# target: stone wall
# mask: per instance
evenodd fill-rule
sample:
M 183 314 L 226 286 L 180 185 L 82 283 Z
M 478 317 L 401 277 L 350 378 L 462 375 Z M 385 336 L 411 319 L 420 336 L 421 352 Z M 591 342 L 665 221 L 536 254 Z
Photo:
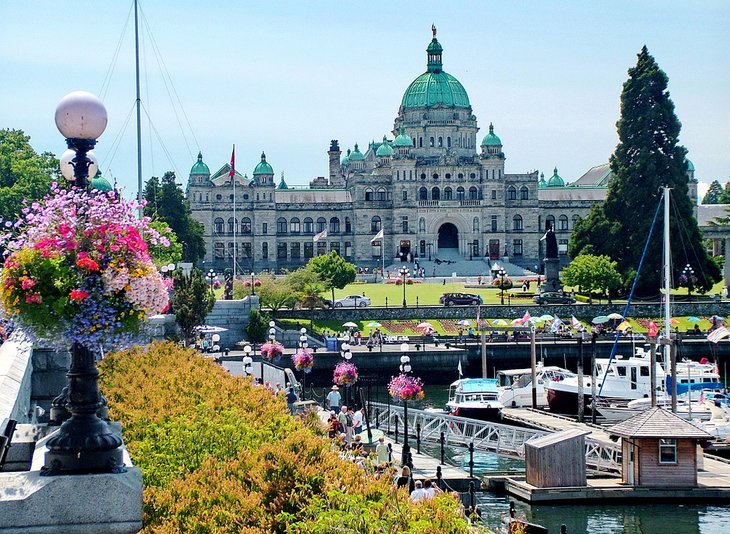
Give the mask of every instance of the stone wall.
M 31 379 L 33 371 L 31 360 L 31 345 L 29 340 L 15 334 L 0 347 L 0 424 L 6 419 L 13 419 L 20 423 L 25 423 L 29 421 L 29 415 L 31 411 Z
M 61 394 L 61 390 L 68 384 L 66 374 L 70 365 L 70 353 L 66 351 L 55 351 L 51 349 L 44 349 L 34 348 L 32 352 L 32 376 L 31 403 L 40 406 L 46 411 L 46 415 L 40 420 L 47 420 L 52 399 Z
M 248 323 L 250 312 L 252 308 L 258 309 L 259 305 L 259 296 L 255 295 L 239 300 L 217 300 L 212 310 L 206 318 L 206 324 L 226 328 L 227 330 L 218 334 L 222 337 L 219 343 L 222 349 L 228 348 L 233 350 L 236 342 L 241 341 L 245 336 L 245 329 Z

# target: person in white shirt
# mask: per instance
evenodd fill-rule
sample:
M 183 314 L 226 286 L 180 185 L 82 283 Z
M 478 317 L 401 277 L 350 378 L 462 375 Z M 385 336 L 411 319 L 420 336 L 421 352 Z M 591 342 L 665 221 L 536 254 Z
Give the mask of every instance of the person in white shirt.
M 364 414 L 364 409 L 355 410 L 352 416 L 354 432 L 356 434 L 360 434 L 362 431 L 363 420 Z
M 337 385 L 333 385 L 331 389 L 326 398 L 328 405 L 329 410 L 336 410 L 340 408 L 341 400 L 341 396 L 338 390 L 339 389 Z
M 389 465 L 390 463 L 390 456 L 389 452 L 388 447 L 385 443 L 385 439 L 382 435 L 379 439 L 379 443 L 376 447 L 377 463 L 379 466 L 384 464 Z
M 424 500 L 427 498 L 423 488 L 423 484 L 421 480 L 417 480 L 415 483 L 415 489 L 411 492 L 410 497 L 412 501 L 417 501 Z

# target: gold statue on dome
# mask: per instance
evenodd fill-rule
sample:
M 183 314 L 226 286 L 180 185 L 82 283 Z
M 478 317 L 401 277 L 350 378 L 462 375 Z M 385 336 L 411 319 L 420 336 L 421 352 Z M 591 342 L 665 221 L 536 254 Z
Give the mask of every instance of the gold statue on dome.
M 433 38 L 436 38 L 437 28 L 436 30 L 435 24 L 432 24 L 432 30 Z

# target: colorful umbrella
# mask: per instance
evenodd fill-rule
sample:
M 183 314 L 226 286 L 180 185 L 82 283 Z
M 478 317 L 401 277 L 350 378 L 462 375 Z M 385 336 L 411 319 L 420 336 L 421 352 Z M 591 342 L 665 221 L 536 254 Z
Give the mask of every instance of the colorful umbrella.
M 688 321 L 691 322 L 697 323 L 701 321 L 701 319 L 697 317 L 693 316 L 687 318 Z
M 348 328 L 356 328 L 358 325 L 356 323 L 352 322 L 347 322 L 342 325 L 342 326 Z
M 509 324 L 503 319 L 497 319 L 491 323 L 495 326 L 506 326 Z
M 616 320 L 620 320 L 624 318 L 623 317 L 621 314 L 615 312 L 608 315 L 608 319 Z
M 420 322 L 416 327 L 417 329 L 428 328 L 433 328 L 433 326 L 431 323 L 427 322 Z
M 593 317 L 592 322 L 594 324 L 602 324 L 608 322 L 610 319 L 606 316 L 598 316 L 594 318 Z
M 523 322 L 522 318 L 518 318 L 511 321 L 512 326 L 513 325 L 521 325 Z
M 366 325 L 369 328 L 377 328 L 382 326 L 380 323 L 376 322 L 371 322 Z
M 544 321 L 551 321 L 555 318 L 551 315 L 549 314 L 545 314 L 539 317 L 539 318 Z
M 629 328 L 631 328 L 631 324 L 627 321 L 624 321 L 617 326 L 617 330 L 621 331 L 622 332 Z
M 674 325 L 678 325 L 679 323 L 679 321 L 677 319 L 673 318 L 670 319 L 670 324 Z
M 462 326 L 471 326 L 471 321 L 467 320 L 461 320 L 459 321 L 458 321 L 457 325 Z

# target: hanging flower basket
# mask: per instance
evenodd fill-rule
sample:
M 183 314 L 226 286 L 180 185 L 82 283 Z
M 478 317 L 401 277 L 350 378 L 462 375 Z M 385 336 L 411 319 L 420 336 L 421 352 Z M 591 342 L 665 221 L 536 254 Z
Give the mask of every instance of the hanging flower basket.
M 393 377 L 388 385 L 388 389 L 389 393 L 394 399 L 403 401 L 422 400 L 425 395 L 423 388 L 423 384 L 420 378 L 404 374 L 400 374 L 399 376 Z
M 303 371 L 306 373 L 310 372 L 314 365 L 314 357 L 312 353 L 305 349 L 299 349 L 291 358 L 297 371 Z
M 358 381 L 359 376 L 357 368 L 354 364 L 347 362 L 341 362 L 336 365 L 333 376 L 333 383 L 339 386 L 350 386 L 354 384 Z
M 262 345 L 260 349 L 261 356 L 270 361 L 273 360 L 277 360 L 283 356 L 284 350 L 284 346 L 277 342 L 267 342 Z
M 245 280 L 243 283 L 244 287 L 251 287 L 252 283 L 252 281 L 250 280 Z M 257 279 L 255 279 L 253 283 L 253 284 L 255 287 L 259 287 L 261 284 L 261 280 Z
M 77 189 L 62 190 L 54 183 L 50 195 L 24 209 L 22 218 L 14 224 L 6 222 L 7 233 L 0 236 L 0 243 L 8 252 L 0 278 L 0 299 L 3 315 L 10 318 L 36 341 L 53 348 L 66 348 L 76 342 L 93 350 L 100 345 L 111 348 L 129 345 L 137 341 L 148 316 L 159 313 L 169 305 L 167 288 L 148 251 L 148 245 L 169 246 L 169 241 L 149 227 L 150 218 L 137 219 L 138 204 L 118 199 L 115 192 L 86 191 Z
M 510 289 L 513 287 L 513 283 L 510 278 L 505 276 L 503 281 L 501 277 L 496 278 L 492 281 L 491 285 L 500 289 Z

